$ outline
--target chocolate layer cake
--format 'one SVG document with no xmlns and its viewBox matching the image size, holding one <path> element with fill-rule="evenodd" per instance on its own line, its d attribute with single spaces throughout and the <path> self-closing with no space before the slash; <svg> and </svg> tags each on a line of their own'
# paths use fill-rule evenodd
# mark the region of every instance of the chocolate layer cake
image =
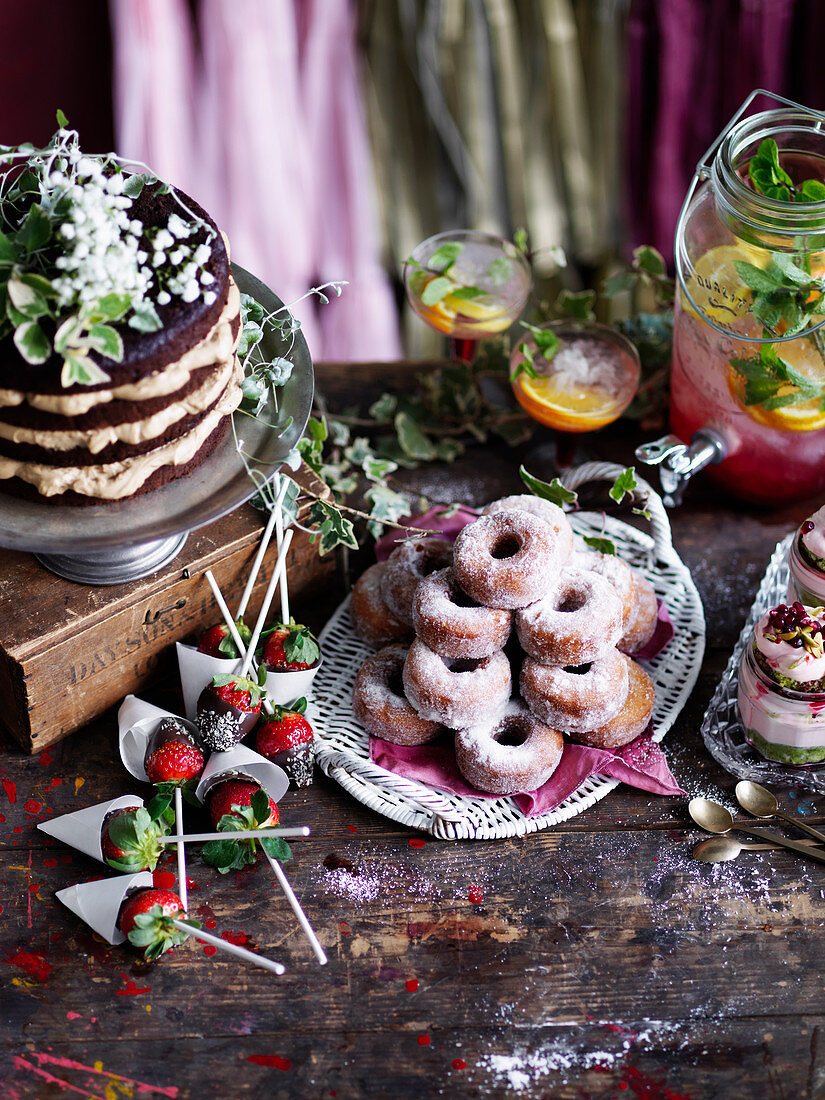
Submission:
<svg viewBox="0 0 825 1100">
<path fill-rule="evenodd" d="M 76 254 L 76 233 L 84 220 L 57 222 L 54 233 L 58 245 L 37 271 L 57 289 L 49 294 L 50 302 L 61 293 L 67 307 L 39 321 L 51 345 L 42 363 L 24 357 L 12 332 L 0 341 L 0 491 L 66 505 L 121 500 L 157 488 L 197 467 L 221 440 L 241 399 L 242 370 L 236 352 L 241 333 L 240 294 L 232 279 L 226 245 L 212 219 L 190 199 L 150 180 L 133 199 L 117 198 L 127 174 L 111 189 L 112 162 L 105 160 L 87 182 L 99 192 L 86 206 L 121 203 L 108 211 L 112 244 L 106 253 L 92 241 L 88 261 L 99 265 L 89 274 Z M 118 293 L 129 308 L 102 326 L 120 334 L 119 359 L 87 344 L 78 355 L 91 380 L 77 381 L 67 367 L 67 355 L 59 341 L 64 315 L 83 317 L 83 308 L 93 294 L 92 309 Z M 115 271 L 111 290 L 107 289 L 107 255 L 134 266 L 134 272 Z M 113 341 L 112 333 L 87 322 L 79 340 L 94 336 L 98 345 Z M 151 322 L 134 328 L 129 318 L 148 308 Z M 122 284 L 138 286 L 131 304 Z M 61 259 L 64 243 L 75 247 L 68 261 Z"/>
</svg>

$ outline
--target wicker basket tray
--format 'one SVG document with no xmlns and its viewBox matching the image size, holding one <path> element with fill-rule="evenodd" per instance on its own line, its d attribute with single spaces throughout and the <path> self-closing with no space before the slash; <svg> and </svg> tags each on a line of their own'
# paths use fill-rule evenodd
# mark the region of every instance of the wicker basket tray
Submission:
<svg viewBox="0 0 825 1100">
<path fill-rule="evenodd" d="M 577 815 L 607 795 L 617 784 L 617 780 L 593 775 L 552 812 L 526 817 L 510 796 L 495 799 L 463 797 L 445 793 L 379 768 L 369 760 L 369 736 L 352 715 L 351 694 L 357 671 L 373 650 L 355 636 L 350 625 L 348 597 L 335 613 L 320 636 L 324 659 L 315 681 L 308 715 L 316 732 L 317 759 L 322 770 L 362 803 L 394 820 L 446 839 L 483 839 L 502 838 L 537 831 Z M 607 535 L 615 542 L 620 556 L 648 578 L 667 607 L 675 629 L 675 637 L 661 653 L 645 665 L 656 686 L 653 738 L 659 742 L 674 722 L 695 684 L 704 654 L 705 624 L 701 601 L 689 573 L 673 549 L 669 522 L 660 498 L 646 483 L 640 480 L 639 487 L 648 494 L 652 537 L 621 521 L 582 511 L 569 514 L 574 531 L 582 535 Z M 622 468 L 610 463 L 588 463 L 570 472 L 564 480 L 571 489 L 593 480 L 613 480 Z"/>
<path fill-rule="evenodd" d="M 789 579 L 788 551 L 795 533 L 791 533 L 777 544 L 751 608 L 750 613 L 703 719 L 702 734 L 707 750 L 725 770 L 741 779 L 750 779 L 764 784 L 791 785 L 825 793 L 825 765 L 795 766 L 767 760 L 755 751 L 746 740 L 737 705 L 738 671 L 741 655 L 750 638 L 754 626 L 767 609 L 785 601 Z"/>
</svg>

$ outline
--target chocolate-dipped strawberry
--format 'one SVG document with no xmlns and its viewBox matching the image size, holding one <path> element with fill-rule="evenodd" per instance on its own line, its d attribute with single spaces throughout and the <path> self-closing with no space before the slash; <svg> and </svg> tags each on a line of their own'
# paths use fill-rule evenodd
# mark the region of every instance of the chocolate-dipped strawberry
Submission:
<svg viewBox="0 0 825 1100">
<path fill-rule="evenodd" d="M 172 891 L 150 887 L 143 887 L 127 895 L 120 907 L 116 925 L 133 946 L 143 950 L 144 958 L 150 960 L 183 943 L 189 936 L 188 932 L 175 927 L 172 923 L 172 918 L 181 918 L 185 915 L 181 899 Z M 197 922 L 190 922 L 198 927 Z"/>
<path fill-rule="evenodd" d="M 201 739 L 205 746 L 215 751 L 226 751 L 238 743 L 253 730 L 259 719 L 266 675 L 264 667 L 259 670 L 258 682 L 248 678 L 230 674 L 219 674 L 203 689 L 197 703 L 197 724 Z"/>
<path fill-rule="evenodd" d="M 151 783 L 159 785 L 181 786 L 200 776 L 205 763 L 204 753 L 185 726 L 176 718 L 164 718 L 148 740 L 144 760 L 144 768 Z"/>
<path fill-rule="evenodd" d="M 159 838 L 169 834 L 169 821 L 166 810 L 168 800 L 160 799 L 151 801 L 148 807 L 121 807 L 106 814 L 102 823 L 100 840 L 102 857 L 109 866 L 124 873 L 131 873 L 143 870 L 154 870 L 165 847 L 159 843 Z"/>
<path fill-rule="evenodd" d="M 279 824 L 279 812 L 276 804 L 258 783 L 242 775 L 224 780 L 212 788 L 207 795 L 207 806 L 214 826 L 218 831 L 227 833 L 227 840 L 208 842 L 202 849 L 202 857 L 222 873 L 255 863 L 257 856 L 255 839 L 232 839 L 231 834 L 235 831 L 266 828 Z M 261 843 L 272 857 L 286 862 L 292 857 L 286 842 L 274 835 L 270 838 L 262 838 Z"/>
<path fill-rule="evenodd" d="M 287 707 L 275 706 L 272 714 L 263 714 L 256 730 L 256 751 L 282 768 L 296 787 L 311 785 L 315 755 L 313 730 L 304 716 L 306 708 L 306 699 L 302 697 Z"/>
</svg>

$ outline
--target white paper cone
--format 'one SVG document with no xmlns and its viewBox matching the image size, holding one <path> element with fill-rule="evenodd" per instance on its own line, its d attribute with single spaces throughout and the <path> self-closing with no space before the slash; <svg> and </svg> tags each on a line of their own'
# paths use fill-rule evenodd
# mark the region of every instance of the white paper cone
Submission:
<svg viewBox="0 0 825 1100">
<path fill-rule="evenodd" d="M 145 871 L 130 875 L 119 876 L 92 882 L 77 884 L 56 892 L 56 897 L 66 906 L 111 944 L 116 945 L 125 942 L 126 937 L 117 927 L 117 916 L 127 891 L 134 887 L 153 885 L 153 875 Z"/>
<path fill-rule="evenodd" d="M 199 652 L 196 648 L 177 642 L 176 646 L 185 713 L 190 722 L 196 719 L 198 699 L 204 687 L 218 674 L 231 674 L 239 671 L 242 663 L 241 658 L 218 658 Z"/>
<path fill-rule="evenodd" d="M 312 683 L 320 666 L 321 660 L 315 665 L 309 669 L 303 670 L 267 672 L 266 682 L 267 698 L 273 705 L 286 706 L 301 697 L 310 697 Z"/>
<path fill-rule="evenodd" d="M 144 782 L 149 782 L 144 765 L 144 760 L 148 742 L 163 718 L 171 718 L 180 722 L 199 745 L 200 741 L 197 727 L 194 723 L 130 695 L 126 697 L 118 712 L 119 736 L 119 748 L 122 761 L 127 770 L 136 778 Z"/>
<path fill-rule="evenodd" d="M 110 811 L 124 807 L 140 807 L 144 805 L 143 799 L 133 795 L 125 795 L 111 800 L 38 823 L 38 829 L 62 842 L 79 850 L 94 859 L 104 862 L 101 849 L 100 834 L 104 818 Z"/>
<path fill-rule="evenodd" d="M 225 752 L 213 753 L 208 760 L 196 790 L 197 799 L 203 802 L 209 789 L 221 779 L 239 776 L 249 778 L 259 783 L 275 804 L 281 799 L 289 787 L 288 777 L 282 769 L 264 757 L 243 745 L 240 744 Z"/>
</svg>

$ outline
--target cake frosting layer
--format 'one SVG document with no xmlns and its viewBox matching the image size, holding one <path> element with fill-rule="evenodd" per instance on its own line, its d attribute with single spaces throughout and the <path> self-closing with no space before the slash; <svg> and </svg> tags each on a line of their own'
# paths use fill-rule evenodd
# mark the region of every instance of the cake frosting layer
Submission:
<svg viewBox="0 0 825 1100">
<path fill-rule="evenodd" d="M 85 496 L 109 501 L 123 499 L 137 493 L 155 472 L 165 467 L 183 467 L 190 463 L 222 421 L 238 407 L 242 396 L 240 386 L 244 374 L 237 363 L 234 368 L 233 383 L 224 393 L 212 409 L 192 431 L 145 453 L 117 462 L 85 466 L 58 466 L 27 462 L 0 456 L 0 479 L 20 478 L 43 496 L 51 498 L 69 491 Z"/>
</svg>

